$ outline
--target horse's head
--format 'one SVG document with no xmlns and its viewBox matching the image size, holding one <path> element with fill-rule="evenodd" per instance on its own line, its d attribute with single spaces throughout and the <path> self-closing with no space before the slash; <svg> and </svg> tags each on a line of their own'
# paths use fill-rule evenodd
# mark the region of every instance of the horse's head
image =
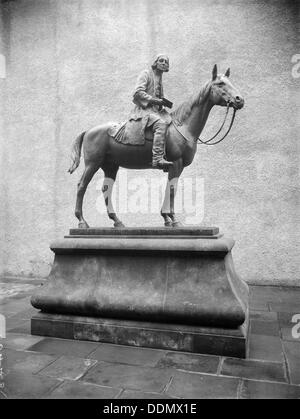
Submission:
<svg viewBox="0 0 300 419">
<path fill-rule="evenodd" d="M 227 106 L 228 104 L 235 109 L 242 109 L 244 105 L 244 100 L 242 96 L 238 90 L 229 80 L 230 73 L 230 69 L 228 68 L 225 74 L 218 74 L 217 69 L 217 65 L 215 65 L 213 69 L 212 75 L 212 79 L 210 91 L 210 99 L 214 105 Z"/>
</svg>

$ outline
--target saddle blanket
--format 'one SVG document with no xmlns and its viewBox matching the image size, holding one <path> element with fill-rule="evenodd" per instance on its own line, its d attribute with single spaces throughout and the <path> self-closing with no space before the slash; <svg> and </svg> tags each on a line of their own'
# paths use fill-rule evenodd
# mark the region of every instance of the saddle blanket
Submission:
<svg viewBox="0 0 300 419">
<path fill-rule="evenodd" d="M 115 139 L 115 141 L 125 145 L 131 145 L 135 146 L 140 145 L 140 146 L 144 145 L 146 140 L 149 141 L 153 141 L 153 131 L 151 126 L 146 127 L 138 121 L 133 120 L 129 120 L 129 121 L 121 123 L 113 123 L 111 127 L 109 128 L 108 133 L 111 137 Z"/>
<path fill-rule="evenodd" d="M 121 123 L 115 123 L 109 128 L 108 133 L 111 137 L 115 139 L 115 141 L 125 145 L 131 145 L 135 146 L 140 145 L 140 146 L 144 145 L 146 140 L 153 140 L 153 134 L 151 128 L 144 129 L 141 124 L 137 123 L 134 121 L 128 121 Z"/>
</svg>

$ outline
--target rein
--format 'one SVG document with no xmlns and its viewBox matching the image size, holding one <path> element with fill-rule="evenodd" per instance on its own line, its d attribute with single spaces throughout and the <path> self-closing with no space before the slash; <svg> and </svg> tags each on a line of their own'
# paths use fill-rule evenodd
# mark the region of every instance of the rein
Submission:
<svg viewBox="0 0 300 419">
<path fill-rule="evenodd" d="M 234 109 L 230 125 L 227 131 L 222 138 L 212 143 L 211 141 L 215 139 L 217 136 L 222 130 L 225 124 L 229 112 L 230 102 L 228 102 L 226 112 L 223 123 L 215 135 L 209 139 L 205 141 L 201 140 L 200 137 L 196 139 L 191 140 L 187 138 L 186 137 L 179 129 L 177 125 L 176 125 L 174 121 L 172 121 L 174 126 L 176 129 L 185 139 L 186 140 L 190 142 L 196 142 L 200 144 L 210 146 L 218 144 L 224 140 L 230 132 L 234 122 L 236 113 L 236 109 Z"/>
</svg>

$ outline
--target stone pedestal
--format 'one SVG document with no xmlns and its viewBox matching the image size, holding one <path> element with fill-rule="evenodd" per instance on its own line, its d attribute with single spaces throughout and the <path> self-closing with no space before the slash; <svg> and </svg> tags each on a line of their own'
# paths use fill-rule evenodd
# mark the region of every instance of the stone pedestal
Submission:
<svg viewBox="0 0 300 419">
<path fill-rule="evenodd" d="M 52 244 L 51 248 L 55 255 L 54 264 L 48 280 L 32 298 L 32 305 L 43 312 L 32 317 L 32 334 L 72 339 L 80 339 L 131 345 L 231 356 L 245 357 L 248 320 L 248 286 L 235 274 L 231 253 L 234 241 L 220 235 L 217 228 L 193 228 L 123 229 L 72 229 L 69 236 Z"/>
</svg>

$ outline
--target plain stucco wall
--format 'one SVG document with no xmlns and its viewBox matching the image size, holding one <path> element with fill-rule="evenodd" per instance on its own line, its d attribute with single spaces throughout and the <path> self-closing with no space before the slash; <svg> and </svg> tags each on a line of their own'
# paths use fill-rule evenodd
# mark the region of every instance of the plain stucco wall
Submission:
<svg viewBox="0 0 300 419">
<path fill-rule="evenodd" d="M 75 137 L 83 130 L 109 120 L 123 121 L 130 110 L 132 92 L 138 72 L 147 66 L 157 52 L 166 51 L 171 58 L 171 71 L 164 78 L 166 96 L 177 104 L 196 91 L 210 78 L 213 64 L 217 62 L 222 72 L 230 65 L 233 83 L 239 86 L 246 99 L 246 108 L 239 113 L 233 131 L 225 142 L 215 147 L 199 147 L 194 163 L 184 172 L 184 178 L 204 178 L 205 208 L 203 224 L 219 226 L 223 233 L 237 239 L 233 254 L 237 272 L 249 282 L 300 285 L 298 243 L 299 217 L 297 213 L 298 173 L 299 158 L 297 140 L 299 115 L 296 111 L 296 91 L 299 87 L 299 80 L 292 77 L 292 56 L 297 53 L 296 34 L 297 2 L 278 0 L 273 1 L 237 0 L 74 0 L 60 1 L 17 0 L 2 2 L 2 13 L 0 53 L 4 53 L 7 61 L 7 78 L 0 81 L 1 130 L 2 126 L 0 181 L 1 195 L 0 218 L 0 274 L 47 276 L 53 258 L 48 245 L 54 238 L 61 238 L 76 221 L 73 215 L 76 186 L 83 166 L 72 176 L 67 175 L 70 147 Z M 90 185 L 86 198 L 85 213 L 90 225 L 111 225 L 105 216 L 96 212 L 96 201 L 100 193 L 99 184 L 102 174 L 98 174 Z M 121 219 L 128 225 L 162 225 L 160 215 L 124 214 Z M 225 111 L 215 109 L 203 134 L 206 138 L 216 130 Z M 161 173 L 139 171 L 139 176 L 161 179 Z M 132 179 L 136 172 L 127 172 L 128 179 Z"/>
</svg>

